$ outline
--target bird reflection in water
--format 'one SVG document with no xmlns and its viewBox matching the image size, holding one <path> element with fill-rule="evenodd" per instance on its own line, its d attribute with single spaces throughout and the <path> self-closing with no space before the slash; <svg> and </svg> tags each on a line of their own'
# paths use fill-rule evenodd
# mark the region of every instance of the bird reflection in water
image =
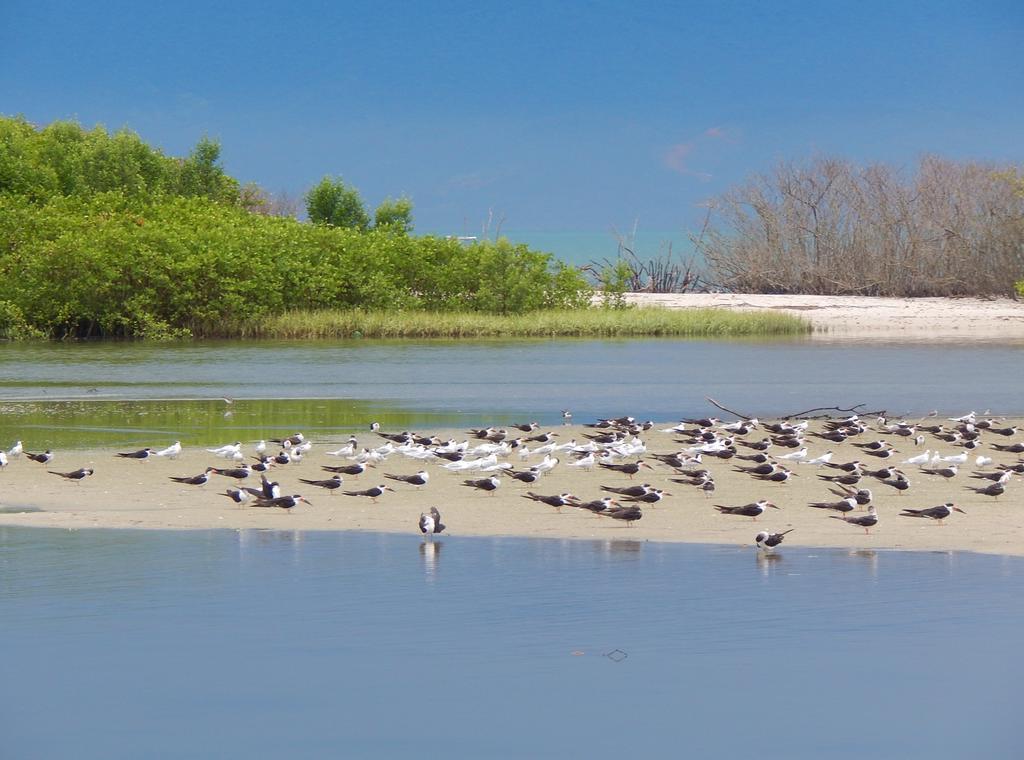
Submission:
<svg viewBox="0 0 1024 760">
<path fill-rule="evenodd" d="M 857 559 L 865 561 L 869 574 L 873 578 L 877 578 L 879 561 L 879 554 L 877 551 L 868 549 L 858 549 L 849 551 L 847 556 Z"/>
<path fill-rule="evenodd" d="M 606 555 L 634 555 L 639 554 L 642 550 L 644 545 L 643 541 L 624 539 L 612 539 L 602 541 L 600 545 L 602 553 Z"/>
<path fill-rule="evenodd" d="M 437 572 L 437 564 L 443 545 L 443 541 L 433 540 L 430 540 L 419 543 L 419 550 L 423 563 L 426 580 L 429 582 L 434 582 Z"/>
<path fill-rule="evenodd" d="M 774 570 L 776 565 L 783 560 L 783 555 L 779 553 L 758 551 L 755 555 L 758 568 L 765 577 L 769 576 Z"/>
</svg>

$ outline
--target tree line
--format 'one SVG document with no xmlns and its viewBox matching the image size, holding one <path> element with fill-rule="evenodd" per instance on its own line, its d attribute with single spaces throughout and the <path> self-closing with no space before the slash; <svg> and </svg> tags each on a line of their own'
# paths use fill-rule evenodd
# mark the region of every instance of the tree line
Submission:
<svg viewBox="0 0 1024 760">
<path fill-rule="evenodd" d="M 214 332 L 218 323 L 248 321 L 293 310 L 338 309 L 450 310 L 513 314 L 548 308 L 579 308 L 588 304 L 593 291 L 581 273 L 548 255 L 502 239 L 465 245 L 453 239 L 412 235 L 412 202 L 406 198 L 384 200 L 371 217 L 357 192 L 337 178 L 326 177 L 306 194 L 308 222 L 275 213 L 273 199 L 256 186 L 243 186 L 220 167 L 220 145 L 204 137 L 184 159 L 165 156 L 129 131 L 86 130 L 74 122 L 57 122 L 40 129 L 19 118 L 0 118 L 0 333 L 9 337 L 180 337 Z"/>
</svg>

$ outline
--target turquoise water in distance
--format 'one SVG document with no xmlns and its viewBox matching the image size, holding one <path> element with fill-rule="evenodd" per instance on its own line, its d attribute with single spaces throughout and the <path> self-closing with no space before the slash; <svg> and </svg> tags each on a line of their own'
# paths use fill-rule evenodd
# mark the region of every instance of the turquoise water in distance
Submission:
<svg viewBox="0 0 1024 760">
<path fill-rule="evenodd" d="M 748 548 L 618 542 L 444 538 L 429 546 L 416 536 L 255 531 L 167 532 L 0 529 L 0 614 L 3 756 L 12 758 L 265 757 L 594 757 L 653 756 L 803 758 L 926 757 L 1018 758 L 1016 706 L 1024 664 L 1018 652 L 1024 619 L 1024 560 L 979 555 L 792 549 L 766 559 Z"/>
</svg>

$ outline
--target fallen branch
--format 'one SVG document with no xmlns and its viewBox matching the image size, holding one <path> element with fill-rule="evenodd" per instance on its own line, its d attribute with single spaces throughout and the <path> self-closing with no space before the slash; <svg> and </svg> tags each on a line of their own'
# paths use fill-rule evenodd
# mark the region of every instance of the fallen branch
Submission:
<svg viewBox="0 0 1024 760">
<path fill-rule="evenodd" d="M 866 416 L 886 416 L 887 410 L 865 411 L 861 408 L 865 405 L 861 403 L 849 408 L 844 408 L 836 406 L 818 407 L 780 416 L 781 421 L 796 418 L 830 418 L 832 414 L 813 414 L 817 412 L 833 412 L 843 414 L 854 414 Z M 710 404 L 723 411 L 745 420 L 753 419 L 754 416 L 738 412 L 727 407 L 709 397 L 704 397 Z"/>
</svg>

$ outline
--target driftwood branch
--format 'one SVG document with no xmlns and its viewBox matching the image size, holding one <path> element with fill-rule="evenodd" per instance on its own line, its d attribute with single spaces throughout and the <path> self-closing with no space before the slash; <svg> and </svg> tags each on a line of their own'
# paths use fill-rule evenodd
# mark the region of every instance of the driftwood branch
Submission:
<svg viewBox="0 0 1024 760">
<path fill-rule="evenodd" d="M 843 414 L 854 414 L 868 416 L 886 416 L 887 410 L 864 411 L 862 403 L 848 408 L 844 408 L 836 406 L 818 407 L 780 416 L 779 419 L 786 420 L 800 417 L 821 418 L 829 418 L 831 414 L 813 414 L 821 412 L 833 412 Z M 709 397 L 705 397 L 708 402 L 717 408 L 741 419 L 751 420 L 755 415 L 744 414 L 728 408 Z"/>
</svg>

